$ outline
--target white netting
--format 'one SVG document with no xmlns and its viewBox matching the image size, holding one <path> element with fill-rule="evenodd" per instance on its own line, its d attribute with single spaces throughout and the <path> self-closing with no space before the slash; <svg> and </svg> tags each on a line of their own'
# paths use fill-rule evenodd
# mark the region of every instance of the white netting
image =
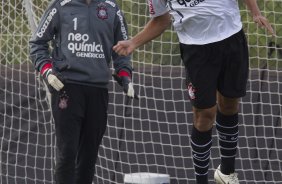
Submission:
<svg viewBox="0 0 282 184">
<path fill-rule="evenodd" d="M 189 139 L 192 122 L 191 106 L 187 98 L 185 83 L 185 75 L 179 55 L 177 36 L 172 30 L 167 30 L 162 36 L 140 48 L 133 53 L 134 77 L 137 91 L 140 96 L 139 101 L 127 102 L 120 87 L 113 82 L 110 86 L 110 99 L 108 129 L 102 143 L 97 164 L 95 183 L 100 184 L 123 183 L 123 177 L 125 173 L 146 172 L 170 174 L 172 184 L 185 184 L 195 181 L 193 169 Z M 35 72 L 28 55 L 28 41 L 40 17 L 50 1 L 46 0 L 0 0 L 0 86 L 0 142 L 0 184 L 7 184 L 23 183 L 28 184 L 53 183 L 54 155 L 54 129 L 49 106 L 44 87 Z M 253 23 L 241 1 L 240 5 L 244 27 L 248 38 L 250 53 L 250 77 L 247 96 L 243 98 L 241 105 L 240 122 L 240 138 L 237 162 L 240 183 L 282 183 L 282 127 L 281 122 L 282 100 L 282 77 L 281 73 L 282 63 L 282 0 L 259 1 L 262 12 L 267 16 L 275 28 L 277 37 L 273 38 L 266 34 Z M 130 37 L 141 30 L 149 19 L 146 1 L 117 0 L 128 21 Z M 220 160 L 216 133 L 214 131 L 214 141 L 212 149 L 211 168 L 216 168 Z M 211 183 L 213 173 L 211 171 L 209 177 Z"/>
</svg>

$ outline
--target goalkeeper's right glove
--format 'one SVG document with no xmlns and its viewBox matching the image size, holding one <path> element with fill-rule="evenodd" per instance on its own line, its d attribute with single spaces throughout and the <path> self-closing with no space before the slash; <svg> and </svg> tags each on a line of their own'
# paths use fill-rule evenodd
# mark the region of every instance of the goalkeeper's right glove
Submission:
<svg viewBox="0 0 282 184">
<path fill-rule="evenodd" d="M 42 68 L 40 72 L 47 84 L 50 92 L 52 92 L 54 88 L 56 91 L 60 91 L 64 86 L 64 84 L 62 82 L 62 77 L 57 74 L 59 73 L 54 72 L 52 69 L 52 65 L 49 61 L 49 63 L 46 63 Z"/>
<path fill-rule="evenodd" d="M 134 89 L 133 87 L 133 83 L 131 82 L 131 78 L 130 74 L 126 71 L 124 70 L 122 70 L 117 73 L 119 74 L 113 74 L 114 79 L 118 82 L 119 85 L 123 87 L 123 90 L 126 95 L 131 98 L 139 99 L 138 95 L 136 94 Z"/>
</svg>

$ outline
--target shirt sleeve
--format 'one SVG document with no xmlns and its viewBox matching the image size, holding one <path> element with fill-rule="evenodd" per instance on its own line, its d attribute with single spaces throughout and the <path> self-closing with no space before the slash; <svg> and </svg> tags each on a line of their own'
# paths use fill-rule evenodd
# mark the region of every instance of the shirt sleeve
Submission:
<svg viewBox="0 0 282 184">
<path fill-rule="evenodd" d="M 37 28 L 29 42 L 30 50 L 30 57 L 32 61 L 35 66 L 36 70 L 40 71 L 42 67 L 45 63 L 50 62 L 49 41 L 53 40 L 55 34 L 58 28 L 59 22 L 58 23 L 59 17 L 59 13 L 55 3 L 53 3 L 47 8 L 40 21 Z"/>
<path fill-rule="evenodd" d="M 147 0 L 149 8 L 149 11 L 150 17 L 157 17 L 162 15 L 168 12 L 169 11 L 166 4 L 166 0 Z"/>
<path fill-rule="evenodd" d="M 127 40 L 128 38 L 128 31 L 127 24 L 122 11 L 117 7 L 115 23 L 114 42 L 114 44 L 117 44 L 118 41 Z M 116 72 L 117 73 L 121 70 L 125 70 L 129 73 L 131 74 L 132 70 L 131 61 L 131 56 L 121 56 L 116 53 L 117 52 L 112 52 L 113 65 Z"/>
</svg>

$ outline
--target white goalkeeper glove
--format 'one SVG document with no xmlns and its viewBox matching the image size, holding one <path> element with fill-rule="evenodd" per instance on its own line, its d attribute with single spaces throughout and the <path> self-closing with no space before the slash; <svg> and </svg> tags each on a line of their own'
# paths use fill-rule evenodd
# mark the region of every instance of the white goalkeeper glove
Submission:
<svg viewBox="0 0 282 184">
<path fill-rule="evenodd" d="M 133 87 L 133 83 L 131 82 L 129 82 L 128 85 L 129 86 L 124 88 L 126 88 L 125 91 L 127 91 L 126 95 L 132 98 L 134 98 L 135 92 Z"/>
<path fill-rule="evenodd" d="M 52 64 L 50 63 L 46 63 L 48 64 L 45 64 L 41 70 L 41 72 L 40 72 L 42 75 L 45 81 L 46 81 L 50 91 L 51 93 L 54 88 L 56 91 L 60 91 L 64 86 L 64 85 L 61 80 L 57 73 L 53 72 L 52 68 Z M 52 88 L 49 87 L 51 86 Z"/>
<path fill-rule="evenodd" d="M 122 70 L 117 74 L 113 74 L 114 79 L 118 82 L 119 85 L 123 87 L 123 90 L 126 95 L 131 98 L 139 99 L 138 95 L 135 92 L 134 87 L 133 89 L 133 84 L 131 80 L 130 75 L 129 73 L 123 70 Z"/>
<path fill-rule="evenodd" d="M 129 97 L 132 98 L 134 98 L 135 92 L 133 87 L 133 83 L 131 81 L 130 77 L 126 76 L 121 76 L 121 79 L 124 93 Z"/>
<path fill-rule="evenodd" d="M 48 82 L 55 90 L 60 91 L 64 86 L 64 84 L 58 79 L 56 75 L 52 74 L 52 69 L 49 69 L 51 70 L 47 72 L 51 72 L 49 73 L 51 74 L 47 75 L 47 80 Z"/>
</svg>

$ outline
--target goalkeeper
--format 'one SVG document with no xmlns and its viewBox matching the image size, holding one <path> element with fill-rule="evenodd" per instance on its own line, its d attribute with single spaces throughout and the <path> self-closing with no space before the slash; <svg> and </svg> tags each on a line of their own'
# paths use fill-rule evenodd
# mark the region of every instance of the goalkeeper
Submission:
<svg viewBox="0 0 282 184">
<path fill-rule="evenodd" d="M 130 56 L 120 56 L 112 51 L 112 46 L 121 40 L 125 40 L 128 38 L 127 31 L 127 26 L 122 13 L 114 0 L 101 1 L 87 0 L 58 0 L 51 3 L 45 12 L 40 22 L 37 30 L 32 37 L 30 41 L 30 55 L 37 71 L 39 71 L 49 87 L 51 92 L 52 106 L 52 110 L 55 122 L 55 128 L 57 147 L 55 178 L 57 184 L 92 184 L 95 168 L 95 164 L 98 153 L 98 149 L 105 131 L 107 122 L 108 94 L 108 86 L 110 74 L 109 66 L 112 59 L 115 71 L 115 77 L 122 86 L 125 93 L 129 98 L 136 97 L 131 80 L 132 72 L 131 60 Z M 52 52 L 49 53 L 49 43 L 52 42 Z"/>
<path fill-rule="evenodd" d="M 127 41 L 120 41 L 113 49 L 121 55 L 129 55 L 133 50 L 160 35 L 170 24 L 172 15 L 174 28 L 178 35 L 180 46 L 181 57 L 186 69 L 187 79 L 187 88 L 190 100 L 193 106 L 193 118 L 194 122 L 191 134 L 191 144 L 196 180 L 198 184 L 207 184 L 210 154 L 212 143 L 212 128 L 215 121 L 218 134 L 221 157 L 221 162 L 219 166 L 215 171 L 214 176 L 216 183 L 223 184 L 236 184 L 240 182 L 235 171 L 235 161 L 238 138 L 238 121 L 239 101 L 246 93 L 246 87 L 249 69 L 247 40 L 243 31 L 241 19 L 238 4 L 236 0 L 148 0 L 149 6 L 149 11 L 152 18 L 146 25 L 143 30 L 131 39 Z M 249 9 L 254 20 L 258 25 L 267 29 L 270 33 L 274 35 L 273 30 L 266 18 L 262 16 L 258 7 L 256 0 L 244 0 Z"/>
</svg>

